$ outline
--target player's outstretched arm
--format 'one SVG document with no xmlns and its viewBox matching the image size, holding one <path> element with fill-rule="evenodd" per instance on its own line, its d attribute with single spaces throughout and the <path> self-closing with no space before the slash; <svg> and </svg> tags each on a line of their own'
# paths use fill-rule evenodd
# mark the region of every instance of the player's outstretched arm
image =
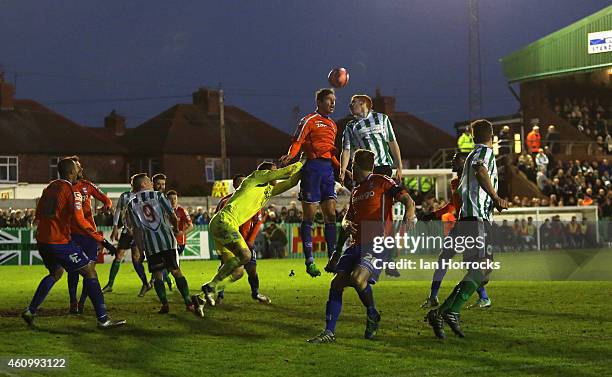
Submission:
<svg viewBox="0 0 612 377">
<path fill-rule="evenodd" d="M 303 167 L 303 163 L 299 161 L 298 162 L 276 170 L 266 170 L 256 171 L 256 176 L 258 183 L 267 183 L 276 180 L 283 180 L 291 178 L 292 175 L 297 172 Z"/>
<path fill-rule="evenodd" d="M 488 174 L 487 168 L 483 165 L 479 165 L 476 169 L 476 177 L 478 182 L 480 186 L 492 199 L 496 209 L 501 212 L 504 209 L 508 209 L 508 204 L 506 200 L 500 198 L 497 194 L 494 187 Z"/>
<path fill-rule="evenodd" d="M 396 170 L 396 173 L 395 177 L 396 179 L 401 180 L 402 176 L 402 171 L 403 167 L 401 157 L 401 153 L 398 142 L 396 141 L 390 141 L 389 143 L 389 147 L 392 157 L 393 157 Z"/>
<path fill-rule="evenodd" d="M 275 196 L 280 194 L 288 190 L 297 185 L 301 177 L 301 172 L 302 171 L 298 170 L 294 173 L 293 173 L 289 179 L 279 182 L 275 185 L 272 191 L 272 196 Z"/>
</svg>

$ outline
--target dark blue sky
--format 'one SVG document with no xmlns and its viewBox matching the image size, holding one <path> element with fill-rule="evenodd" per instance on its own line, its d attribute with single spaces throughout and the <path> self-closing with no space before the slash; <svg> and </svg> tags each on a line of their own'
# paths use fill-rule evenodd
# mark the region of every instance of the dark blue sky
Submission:
<svg viewBox="0 0 612 377">
<path fill-rule="evenodd" d="M 334 66 L 347 66 L 351 76 L 350 85 L 339 91 L 336 118 L 346 115 L 349 96 L 357 91 L 373 94 L 377 86 L 387 95 L 397 95 L 397 110 L 411 112 L 449 131 L 454 121 L 467 119 L 468 113 L 468 20 L 467 0 L 343 1 L 202 1 L 180 2 L 158 1 L 51 1 L 5 0 L 0 3 L 0 65 L 12 82 L 17 71 L 17 97 L 35 99 L 83 124 L 101 127 L 105 115 L 113 108 L 127 117 L 128 126 L 135 126 L 179 102 L 189 102 L 191 93 L 199 86 L 224 87 L 227 103 L 241 107 L 279 128 L 289 131 L 295 129 L 291 108 L 299 104 L 302 115 L 314 109 L 313 92 L 326 84 L 327 72 Z M 519 107 L 507 89 L 498 59 L 537 39 L 609 5 L 609 0 L 486 0 L 480 2 L 480 22 L 483 99 L 483 114 L 492 116 L 514 112 Z M 185 96 L 180 98 L 110 102 L 106 99 L 131 98 Z"/>
</svg>

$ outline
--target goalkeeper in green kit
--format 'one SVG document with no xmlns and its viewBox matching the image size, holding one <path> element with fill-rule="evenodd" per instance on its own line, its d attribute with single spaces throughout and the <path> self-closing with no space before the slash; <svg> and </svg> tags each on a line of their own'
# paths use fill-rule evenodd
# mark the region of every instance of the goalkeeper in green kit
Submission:
<svg viewBox="0 0 612 377">
<path fill-rule="evenodd" d="M 232 277 L 233 270 L 251 261 L 251 252 L 240 232 L 239 227 L 254 216 L 268 201 L 271 197 L 283 193 L 298 184 L 300 177 L 300 170 L 303 165 L 301 161 L 278 170 L 273 162 L 263 162 L 258 166 L 257 170 L 250 174 L 242 183 L 227 203 L 211 220 L 209 230 L 213 237 L 219 256 L 223 255 L 226 261 L 211 280 L 202 286 L 202 293 L 191 297 L 195 310 L 196 315 L 203 316 L 204 303 L 215 306 L 216 292 L 229 283 L 233 282 Z"/>
</svg>

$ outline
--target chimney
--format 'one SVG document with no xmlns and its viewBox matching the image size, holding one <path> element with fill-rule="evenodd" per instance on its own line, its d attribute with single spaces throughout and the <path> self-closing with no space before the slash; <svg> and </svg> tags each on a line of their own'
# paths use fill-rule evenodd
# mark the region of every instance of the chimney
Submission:
<svg viewBox="0 0 612 377">
<path fill-rule="evenodd" d="M 9 83 L 4 80 L 4 73 L 0 71 L 0 111 L 9 110 L 14 110 L 14 101 L 15 87 Z"/>
<path fill-rule="evenodd" d="M 121 136 L 125 134 L 126 122 L 125 117 L 122 116 L 116 113 L 117 112 L 113 109 L 109 115 L 104 118 L 104 125 L 105 129 L 110 130 L 114 136 Z"/>
<path fill-rule="evenodd" d="M 376 95 L 373 99 L 373 109 L 378 112 L 386 114 L 390 116 L 395 112 L 395 97 L 386 96 L 382 96 L 378 87 L 376 90 Z"/>
<path fill-rule="evenodd" d="M 219 91 L 206 88 L 200 88 L 192 94 L 193 104 L 201 107 L 207 115 L 212 115 L 219 114 Z"/>
</svg>

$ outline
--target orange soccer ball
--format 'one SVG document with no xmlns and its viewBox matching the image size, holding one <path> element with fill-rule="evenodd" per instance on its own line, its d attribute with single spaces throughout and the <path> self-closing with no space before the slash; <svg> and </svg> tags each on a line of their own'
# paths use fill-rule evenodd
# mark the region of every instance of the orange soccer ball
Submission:
<svg viewBox="0 0 612 377">
<path fill-rule="evenodd" d="M 341 88 L 347 85 L 349 81 L 349 74 L 346 68 L 341 67 L 339 68 L 335 68 L 329 72 L 328 76 L 328 80 L 331 86 L 335 88 Z"/>
</svg>

